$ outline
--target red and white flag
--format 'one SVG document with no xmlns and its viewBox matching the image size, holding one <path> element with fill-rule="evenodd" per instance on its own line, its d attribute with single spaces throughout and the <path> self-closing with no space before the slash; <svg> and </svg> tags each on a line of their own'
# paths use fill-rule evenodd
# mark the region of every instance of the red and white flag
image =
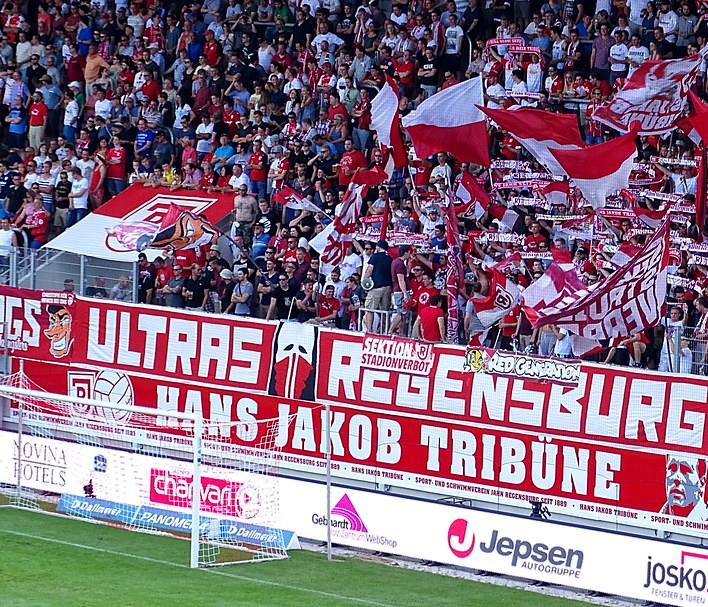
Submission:
<svg viewBox="0 0 708 607">
<path fill-rule="evenodd" d="M 462 177 L 455 191 L 455 196 L 461 203 L 454 208 L 459 217 L 473 218 L 477 218 L 483 214 L 476 215 L 479 204 L 488 203 L 490 196 L 479 184 L 470 173 L 465 172 Z"/>
<path fill-rule="evenodd" d="M 380 91 L 371 102 L 371 129 L 375 131 L 380 144 L 391 148 L 392 152 L 389 164 L 396 168 L 407 166 L 407 156 L 400 129 L 399 100 L 396 83 L 388 75 Z"/>
<path fill-rule="evenodd" d="M 520 288 L 504 274 L 493 269 L 489 287 L 489 292 L 487 296 L 483 298 L 475 298 L 472 300 L 477 317 L 486 329 L 503 318 L 506 314 L 512 310 L 518 301 L 521 293 Z"/>
<path fill-rule="evenodd" d="M 359 185 L 365 185 L 370 188 L 378 185 L 386 181 L 388 176 L 381 166 L 375 166 L 370 169 L 359 169 L 353 173 L 350 183 L 353 183 Z"/>
<path fill-rule="evenodd" d="M 685 99 L 695 79 L 697 71 L 704 60 L 703 53 L 680 59 L 657 61 L 646 61 L 639 66 L 622 88 L 610 101 L 596 110 L 593 115 L 593 119 L 622 132 L 628 132 L 634 123 L 638 123 L 638 133 L 642 135 L 661 134 L 672 129 L 681 115 Z"/>
<path fill-rule="evenodd" d="M 554 263 L 542 278 L 531 285 L 524 293 L 524 308 L 535 329 L 551 323 L 566 328 L 569 333 L 591 340 L 598 340 L 629 336 L 657 324 L 665 314 L 665 294 L 669 256 L 669 223 L 665 222 L 661 229 L 657 231 L 637 255 L 605 281 L 592 289 L 571 284 L 569 268 L 563 266 L 554 268 Z"/>
<path fill-rule="evenodd" d="M 698 174 L 698 186 L 696 194 L 696 224 L 699 228 L 698 241 L 701 242 L 704 240 L 708 192 L 706 177 L 706 164 L 708 161 L 708 106 L 704 103 L 690 90 L 689 95 L 694 107 L 694 112 L 686 118 L 692 126 L 699 139 L 702 143 L 701 149 L 701 161 Z"/>
<path fill-rule="evenodd" d="M 541 277 L 524 290 L 522 297 L 522 306 L 530 323 L 535 326 L 539 319 L 539 311 L 545 309 L 557 302 L 566 300 L 572 297 L 574 293 L 587 290 L 587 286 L 579 278 L 576 266 L 572 263 L 552 263 Z"/>
<path fill-rule="evenodd" d="M 305 197 L 300 196 L 296 191 L 289 187 L 285 186 L 273 195 L 273 201 L 280 203 L 282 205 L 295 210 L 308 210 L 318 214 L 321 210 L 318 206 Z"/>
<path fill-rule="evenodd" d="M 658 210 L 650 210 L 640 207 L 633 207 L 633 211 L 641 223 L 650 228 L 654 229 L 659 228 L 666 216 L 668 209 L 662 211 Z"/>
<path fill-rule="evenodd" d="M 569 181 L 552 181 L 540 191 L 548 203 L 554 206 L 564 205 L 569 206 L 570 186 Z"/>
<path fill-rule="evenodd" d="M 563 172 L 568 175 L 595 209 L 601 208 L 605 206 L 607 196 L 628 186 L 629 177 L 633 167 L 633 160 L 636 155 L 636 130 L 632 129 L 629 133 L 602 144 L 589 146 L 580 150 L 573 150 L 551 149 L 552 153 L 563 168 Z"/>
<path fill-rule="evenodd" d="M 567 173 L 550 152 L 549 148 L 565 150 L 578 150 L 584 147 L 577 124 L 577 117 L 572 114 L 557 114 L 530 108 L 523 108 L 512 110 L 481 108 L 493 121 L 513 135 L 535 158 L 544 165 L 555 175 L 563 175 Z"/>
<path fill-rule="evenodd" d="M 367 186 L 350 183 L 346 196 L 335 210 L 335 219 L 310 241 L 310 246 L 320 253 L 320 273 L 327 274 L 342 263 L 349 251 L 353 240 L 359 218 L 360 212 Z"/>
<path fill-rule="evenodd" d="M 459 343 L 459 325 L 460 317 L 459 294 L 464 288 L 464 278 L 461 240 L 458 225 L 458 218 L 455 210 L 453 196 L 448 188 L 445 196 L 447 203 L 445 210 L 444 219 L 448 244 L 446 281 L 448 308 L 447 331 L 447 343 L 454 344 Z"/>
<path fill-rule="evenodd" d="M 501 261 L 491 266 L 491 269 L 499 272 L 505 274 L 515 269 L 518 269 L 523 263 L 523 259 L 520 252 L 516 251 Z"/>
<path fill-rule="evenodd" d="M 433 95 L 424 101 L 412 112 L 403 118 L 403 125 L 410 137 L 417 156 L 422 159 L 441 151 L 452 153 L 457 161 L 469 162 L 486 167 L 490 166 L 488 139 L 484 115 L 477 106 L 484 104 L 482 78 L 474 78 L 443 90 Z"/>
</svg>

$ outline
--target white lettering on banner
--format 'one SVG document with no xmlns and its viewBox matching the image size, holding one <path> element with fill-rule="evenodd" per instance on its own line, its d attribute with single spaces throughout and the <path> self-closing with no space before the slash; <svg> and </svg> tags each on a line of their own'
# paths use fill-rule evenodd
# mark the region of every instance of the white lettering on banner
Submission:
<svg viewBox="0 0 708 607">
<path fill-rule="evenodd" d="M 78 299 L 76 314 L 76 344 L 74 360 L 50 365 L 37 357 L 24 360 L 30 379 L 59 391 L 79 389 L 73 383 L 80 373 L 95 375 L 101 367 L 120 372 L 131 383 L 136 402 L 156 404 L 160 409 L 200 412 L 211 421 L 205 443 L 218 438 L 219 448 L 252 455 L 262 420 L 281 417 L 277 436 L 282 466 L 307 473 L 322 472 L 327 444 L 325 401 L 330 409 L 332 464 L 339 477 L 367 483 L 375 479 L 411 490 L 422 490 L 516 506 L 531 499 L 546 499 L 567 514 L 616 522 L 619 516 L 647 528 L 689 529 L 681 517 L 664 516 L 665 522 L 650 520 L 666 500 L 664 470 L 667 453 L 690 453 L 701 457 L 706 448 L 705 405 L 708 400 L 708 382 L 705 378 L 662 374 L 582 364 L 577 386 L 543 383 L 533 379 L 465 372 L 465 348 L 435 344 L 427 376 L 396 368 L 367 368 L 362 361 L 367 336 L 331 330 L 318 332 L 314 403 L 266 395 L 276 325 L 168 310 L 155 311 L 131 306 Z M 169 342 L 169 336 L 192 327 L 194 322 L 194 350 Z M 192 428 L 188 423 L 173 428 L 169 443 L 176 446 Z M 169 347 L 173 349 L 171 366 L 176 372 L 147 368 L 167 361 Z M 143 367 L 118 365 L 120 347 L 124 361 L 138 356 Z M 110 425 L 91 423 L 97 435 L 111 437 Z M 390 347 L 382 341 L 366 346 L 373 353 Z M 86 357 L 91 347 L 109 362 Z M 708 536 L 708 522 L 691 532 Z M 631 490 L 638 481 L 647 482 L 646 491 Z M 255 357 L 253 371 L 243 357 Z M 251 382 L 233 381 L 241 379 L 240 369 Z M 91 309 L 98 310 L 90 327 Z M 234 342 L 241 355 L 233 357 Z M 258 338 L 249 342 L 249 331 Z M 296 416 L 288 427 L 289 414 Z M 46 345 L 40 337 L 40 352 Z M 402 358 L 406 352 L 392 351 Z"/>
<path fill-rule="evenodd" d="M 434 351 L 432 345 L 417 341 L 392 339 L 366 335 L 364 339 L 361 362 L 362 367 L 400 371 L 416 375 L 428 375 L 432 369 Z"/>
<path fill-rule="evenodd" d="M 265 325 L 238 326 L 227 322 L 208 322 L 202 319 L 182 318 L 174 315 L 164 316 L 153 313 L 122 311 L 118 314 L 115 310 L 91 307 L 89 313 L 87 348 L 87 360 L 136 369 L 180 374 L 191 378 L 198 377 L 249 385 L 257 383 L 260 373 L 270 365 L 270 359 L 263 356 L 264 351 L 270 352 L 270 345 L 266 343 L 265 330 L 273 330 Z"/>
<path fill-rule="evenodd" d="M 0 336 L 8 340 L 7 347 L 13 353 L 17 351 L 24 351 L 32 347 L 39 347 L 41 331 L 37 316 L 41 315 L 41 305 L 39 300 L 25 299 L 8 295 L 1 295 L 0 300 Z M 8 328 L 7 335 L 3 335 L 6 327 Z"/>
<path fill-rule="evenodd" d="M 620 494 L 620 484 L 614 480 L 614 473 L 621 471 L 621 458 L 619 454 L 564 445 L 559 454 L 559 446 L 551 442 L 551 437 L 541 437 L 537 440 L 520 439 L 502 436 L 498 444 L 493 435 L 482 434 L 480 442 L 473 432 L 450 431 L 445 427 L 422 424 L 420 430 L 420 444 L 427 448 L 426 468 L 428 472 L 436 472 L 460 475 L 470 479 L 478 478 L 508 485 L 533 486 L 536 490 L 545 491 L 552 490 L 579 496 L 591 495 L 598 498 L 617 501 Z M 449 471 L 444 468 L 445 462 L 450 462 Z M 592 480 L 591 494 L 587 487 Z"/>
<path fill-rule="evenodd" d="M 547 307 L 537 310 L 539 317 L 536 327 L 554 323 L 562 326 L 575 335 L 597 340 L 631 335 L 657 324 L 663 314 L 668 254 L 666 239 L 668 224 L 661 228 L 637 257 L 623 267 L 622 271 L 613 275 L 607 283 L 592 291 L 573 293 Z"/>
<path fill-rule="evenodd" d="M 708 401 L 708 385 L 700 383 L 687 390 L 685 384 L 633 375 L 628 376 L 594 369 L 592 374 L 580 373 L 576 388 L 482 373 L 468 374 L 461 370 L 465 363 L 460 353 L 447 348 L 439 350 L 430 378 L 416 378 L 422 387 L 417 395 L 415 409 L 422 414 L 447 416 L 452 419 L 485 421 L 495 424 L 515 424 L 521 427 L 538 428 L 543 423 L 548 430 L 575 433 L 585 431 L 587 435 L 637 445 L 641 443 L 671 450 L 678 446 L 700 450 L 705 444 L 705 413 L 699 403 Z M 332 345 L 333 354 L 324 370 L 326 398 L 332 401 L 356 403 L 370 400 L 370 396 L 382 397 L 377 402 L 384 408 L 398 411 L 408 409 L 411 402 L 402 403 L 400 399 L 401 379 L 393 373 L 362 368 L 357 364 L 356 343 L 334 341 Z"/>
<path fill-rule="evenodd" d="M 482 348 L 473 348 L 468 350 L 465 365 L 465 371 L 474 372 L 480 372 L 545 381 L 573 384 L 577 384 L 580 377 L 580 361 L 568 361 L 551 359 Z"/>
</svg>

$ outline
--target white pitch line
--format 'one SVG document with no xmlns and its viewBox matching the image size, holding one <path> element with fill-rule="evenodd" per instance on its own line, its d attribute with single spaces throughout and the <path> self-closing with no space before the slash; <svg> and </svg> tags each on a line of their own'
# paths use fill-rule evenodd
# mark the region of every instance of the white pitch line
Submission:
<svg viewBox="0 0 708 607">
<path fill-rule="evenodd" d="M 239 580 L 252 582 L 323 596 L 329 598 L 354 602 L 377 607 L 397 607 L 393 605 L 355 597 L 350 597 L 328 592 L 291 585 L 258 578 L 234 574 L 220 570 L 202 567 L 199 571 Z M 2 533 L 44 541 L 77 548 L 89 550 L 124 557 L 137 559 L 159 564 L 191 570 L 190 566 L 145 556 L 131 554 L 98 547 L 69 542 L 57 539 L 3 529 L 0 529 L 0 533 Z"/>
</svg>

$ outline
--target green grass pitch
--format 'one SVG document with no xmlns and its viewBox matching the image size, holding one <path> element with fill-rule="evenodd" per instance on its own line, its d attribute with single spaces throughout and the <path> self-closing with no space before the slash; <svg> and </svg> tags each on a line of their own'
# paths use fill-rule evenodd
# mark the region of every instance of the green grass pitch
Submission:
<svg viewBox="0 0 708 607">
<path fill-rule="evenodd" d="M 514 589 L 368 562 L 353 558 L 336 558 L 329 563 L 324 554 L 293 550 L 288 560 L 226 566 L 209 569 L 192 570 L 187 567 L 189 544 L 182 540 L 144 534 L 54 516 L 0 507 L 0 606 L 25 607 L 33 606 L 150 607 L 208 606 L 271 607 L 347 606 L 400 607 L 498 607 L 574 607 L 588 604 Z"/>
</svg>

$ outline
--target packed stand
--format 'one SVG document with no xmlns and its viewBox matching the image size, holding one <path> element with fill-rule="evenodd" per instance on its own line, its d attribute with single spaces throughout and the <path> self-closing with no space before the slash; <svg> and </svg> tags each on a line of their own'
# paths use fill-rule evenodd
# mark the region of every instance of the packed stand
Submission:
<svg viewBox="0 0 708 607">
<path fill-rule="evenodd" d="M 45 2 L 7 1 L 1 9 L 0 78 L 2 82 L 0 176 L 5 215 L 0 221 L 3 261 L 10 247 L 37 249 L 132 184 L 175 191 L 184 188 L 234 193 L 234 207 L 228 247 L 214 245 L 205 250 L 167 252 L 151 263 L 141 254 L 138 289 L 141 302 L 417 337 L 432 342 L 445 341 L 446 271 L 449 233 L 442 218 L 446 185 L 457 191 L 470 179 L 488 192 L 501 182 L 536 180 L 547 185 L 553 179 L 511 135 L 490 122 L 492 169 L 457 162 L 446 153 L 418 159 L 411 149 L 409 167 L 395 170 L 387 184 L 369 190 L 362 208 L 362 221 L 350 253 L 339 267 L 323 276 L 310 240 L 332 221 L 355 171 L 382 165 L 386 159 L 371 128 L 371 103 L 388 76 L 396 80 L 403 117 L 432 95 L 469 78 L 483 78 L 488 108 L 522 106 L 575 115 L 586 143 L 595 145 L 617 135 L 592 119 L 594 107 L 616 94 L 643 61 L 696 54 L 707 42 L 706 4 L 599 0 L 595 3 L 517 0 L 420 1 L 389 6 L 374 0 L 351 3 L 338 0 L 206 0 L 202 2 L 99 0 L 83 3 L 52 0 Z M 573 357 L 567 334 L 553 325 L 534 331 L 519 305 L 490 327 L 480 322 L 474 302 L 488 296 L 490 266 L 518 250 L 523 260 L 508 270 L 509 279 L 523 287 L 538 279 L 554 258 L 573 262 L 581 279 L 590 285 L 607 278 L 650 235 L 630 207 L 655 210 L 668 201 L 684 208 L 671 216 L 677 251 L 671 262 L 670 310 L 663 325 L 593 354 L 596 360 L 653 368 L 672 369 L 673 342 L 662 337 L 679 329 L 684 336 L 681 369 L 705 374 L 708 256 L 690 255 L 683 244 L 700 236 L 694 219 L 697 184 L 696 145 L 675 129 L 664 137 L 638 137 L 636 164 L 629 190 L 616 196 L 613 215 L 596 214 L 577 188 L 559 197 L 535 188 L 496 188 L 489 208 L 460 218 L 464 269 L 462 341 L 553 356 Z M 124 276 L 118 284 L 93 286 L 90 295 L 120 300 L 130 297 L 129 278 Z M 287 186 L 320 209 L 297 211 L 281 204 L 275 195 Z M 704 97 L 705 65 L 694 88 Z"/>
</svg>

